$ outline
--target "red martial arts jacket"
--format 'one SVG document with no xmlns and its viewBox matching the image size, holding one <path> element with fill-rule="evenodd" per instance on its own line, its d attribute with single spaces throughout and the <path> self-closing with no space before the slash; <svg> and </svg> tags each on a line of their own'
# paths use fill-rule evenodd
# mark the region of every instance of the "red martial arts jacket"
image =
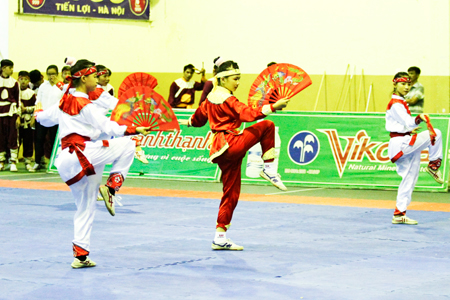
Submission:
<svg viewBox="0 0 450 300">
<path fill-rule="evenodd" d="M 210 156 L 211 161 L 223 154 L 229 147 L 228 141 L 234 136 L 241 134 L 240 127 L 243 122 L 252 122 L 264 118 L 269 114 L 275 111 L 272 105 L 266 105 L 254 109 L 239 101 L 228 89 L 218 86 L 208 95 L 207 101 L 202 102 L 198 109 L 194 113 L 189 120 L 189 126 L 198 127 L 203 127 L 208 120 L 213 134 L 211 145 Z"/>
</svg>

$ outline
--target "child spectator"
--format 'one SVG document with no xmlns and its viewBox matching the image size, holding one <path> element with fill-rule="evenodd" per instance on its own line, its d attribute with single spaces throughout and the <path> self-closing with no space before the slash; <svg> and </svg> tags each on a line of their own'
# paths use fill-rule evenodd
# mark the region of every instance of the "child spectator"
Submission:
<svg viewBox="0 0 450 300">
<path fill-rule="evenodd" d="M 32 158 L 34 150 L 34 128 L 32 128 L 31 123 L 34 111 L 36 99 L 36 96 L 33 90 L 29 88 L 30 78 L 30 74 L 26 71 L 20 71 L 18 80 L 20 85 L 20 93 L 21 103 L 20 108 L 21 112 L 19 132 L 19 146 L 22 145 L 23 155 L 25 162 L 26 169 L 31 172 L 36 172 L 32 167 Z"/>
<path fill-rule="evenodd" d="M 43 110 L 45 110 L 57 103 L 58 103 L 62 96 L 62 92 L 59 86 L 63 83 L 59 81 L 58 76 L 58 69 L 56 65 L 50 65 L 47 69 L 48 80 L 41 84 L 37 95 L 37 99 L 36 103 L 42 103 Z M 35 163 L 33 167 L 34 170 L 38 170 L 42 167 L 41 160 L 44 155 L 44 146 L 46 139 L 47 132 L 49 133 L 50 147 L 52 150 L 57 133 L 58 129 L 58 125 L 53 126 L 49 127 L 45 127 L 36 122 L 35 149 Z"/>
<path fill-rule="evenodd" d="M 9 149 L 10 153 L 10 159 L 11 163 L 10 172 L 17 172 L 17 168 L 16 164 L 18 160 L 18 135 L 17 131 L 20 112 L 19 108 L 20 102 L 20 90 L 18 82 L 12 77 L 14 64 L 10 59 L 3 59 L 0 63 L 1 68 L 0 85 L 0 170 L 5 169 L 6 158 L 6 154 Z"/>
<path fill-rule="evenodd" d="M 35 70 L 30 71 L 30 87 L 35 93 L 37 96 L 39 88 L 45 81 L 43 76 L 39 70 L 35 69 Z"/>
<path fill-rule="evenodd" d="M 70 67 L 71 66 L 64 66 L 62 69 L 62 76 L 61 74 L 63 81 L 64 84 L 68 84 L 69 82 L 70 81 L 66 78 L 69 76 L 71 76 Z"/>
</svg>

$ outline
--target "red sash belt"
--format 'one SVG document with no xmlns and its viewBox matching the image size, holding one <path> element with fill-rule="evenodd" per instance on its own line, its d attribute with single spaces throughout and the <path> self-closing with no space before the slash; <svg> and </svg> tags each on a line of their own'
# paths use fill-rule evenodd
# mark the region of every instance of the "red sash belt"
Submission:
<svg viewBox="0 0 450 300">
<path fill-rule="evenodd" d="M 390 136 L 391 138 L 396 137 L 402 136 L 411 135 L 411 132 L 402 133 L 392 132 L 391 131 Z M 399 158 L 403 156 L 403 152 L 401 151 L 391 159 L 391 162 L 395 163 Z M 413 134 L 409 143 L 409 146 L 413 146 L 414 145 L 417 138 L 417 134 Z"/>
<path fill-rule="evenodd" d="M 223 130 L 217 131 L 213 131 L 212 130 L 213 134 L 224 133 L 225 135 L 228 134 L 236 135 L 240 135 L 242 133 L 237 129 L 232 129 L 230 130 Z"/>
<path fill-rule="evenodd" d="M 83 170 L 74 177 L 65 183 L 69 186 L 77 182 L 84 176 L 89 176 L 95 174 L 95 170 L 93 166 L 84 155 L 82 152 L 86 147 L 85 142 L 90 141 L 89 137 L 82 136 L 75 133 L 69 135 L 62 138 L 61 143 L 62 149 L 69 148 L 69 153 L 73 153 L 75 151 L 79 161 Z"/>
<path fill-rule="evenodd" d="M 396 137 L 402 136 L 411 135 L 411 132 L 400 133 L 396 132 L 390 132 L 390 136 L 391 138 Z"/>
</svg>

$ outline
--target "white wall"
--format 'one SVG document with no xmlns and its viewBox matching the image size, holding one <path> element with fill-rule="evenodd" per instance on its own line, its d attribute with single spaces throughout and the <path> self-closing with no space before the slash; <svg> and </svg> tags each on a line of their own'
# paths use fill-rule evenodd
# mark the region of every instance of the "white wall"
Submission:
<svg viewBox="0 0 450 300">
<path fill-rule="evenodd" d="M 9 32 L 8 28 L 9 22 L 9 2 L 5 0 L 0 0 L 0 59 L 4 58 L 8 58 L 8 52 Z"/>
<path fill-rule="evenodd" d="M 208 71 L 212 68 L 212 59 L 219 55 L 224 55 L 238 62 L 243 73 L 259 73 L 269 61 L 288 62 L 298 65 L 311 74 L 344 74 L 348 63 L 354 65 L 369 75 L 391 75 L 412 65 L 420 66 L 424 75 L 448 76 L 450 68 L 449 57 L 449 0 L 443 0 L 289 0 L 274 1 L 270 0 L 155 0 L 151 1 L 151 22 L 117 21 L 55 17 L 16 16 L 17 0 L 9 0 L 9 54 L 19 69 L 44 68 L 50 64 L 56 63 L 62 65 L 63 58 L 68 55 L 80 58 L 88 58 L 107 65 L 115 72 L 147 71 L 152 72 L 181 72 L 182 66 L 190 62 L 200 67 L 203 60 Z M 30 54 L 30 44 L 33 50 Z"/>
</svg>

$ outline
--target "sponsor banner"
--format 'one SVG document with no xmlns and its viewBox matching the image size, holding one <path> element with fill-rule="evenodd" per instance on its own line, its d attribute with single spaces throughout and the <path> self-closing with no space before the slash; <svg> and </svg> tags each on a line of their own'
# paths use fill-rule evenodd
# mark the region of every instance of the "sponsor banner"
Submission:
<svg viewBox="0 0 450 300">
<path fill-rule="evenodd" d="M 209 140 L 212 135 L 208 124 L 201 128 L 196 128 L 183 126 L 181 131 L 177 132 L 154 132 L 146 136 L 140 135 L 141 143 L 147 159 L 149 163 L 145 164 L 135 158 L 127 176 L 138 176 L 142 178 L 161 178 L 180 180 L 211 181 L 217 182 L 220 177 L 220 171 L 216 164 L 209 162 Z M 61 148 L 59 144 L 55 143 L 49 166 L 49 172 L 57 172 L 54 162 Z M 193 114 L 193 110 L 174 111 L 178 119 L 187 119 Z M 104 171 L 104 175 L 108 175 L 112 165 L 107 165 Z"/>
<path fill-rule="evenodd" d="M 278 161 L 278 172 L 286 186 L 319 186 L 361 188 L 375 189 L 398 188 L 401 178 L 396 172 L 396 165 L 389 160 L 388 153 L 389 136 L 385 128 L 385 113 L 315 113 L 283 112 L 268 116 L 277 125 L 277 149 L 280 154 Z M 260 147 L 251 149 L 244 160 L 242 175 L 242 183 L 267 183 L 258 176 L 263 167 L 260 158 Z M 447 182 L 449 171 L 448 157 L 449 149 L 449 115 L 432 114 L 431 117 L 434 127 L 440 129 L 443 135 L 443 149 L 444 157 L 441 169 Z M 421 168 L 416 190 L 448 191 L 448 184 L 438 184 L 425 171 L 428 161 L 428 150 L 424 150 L 422 154 Z M 422 124 L 422 130 L 426 130 L 426 125 Z"/>
<path fill-rule="evenodd" d="M 119 19 L 149 20 L 150 9 L 149 4 L 150 0 L 23 0 L 23 12 L 27 14 L 41 14 L 80 17 L 100 18 Z"/>
<path fill-rule="evenodd" d="M 396 165 L 389 160 L 388 153 L 389 134 L 385 129 L 384 113 L 326 113 L 280 112 L 267 117 L 276 124 L 276 149 L 279 153 L 279 157 L 276 161 L 278 171 L 287 187 L 304 186 L 377 189 L 397 189 L 401 179 L 396 172 Z M 208 142 L 212 135 L 207 124 L 201 128 L 185 127 L 179 132 L 155 132 L 141 139 L 142 147 L 150 164 L 145 164 L 135 159 L 130 169 L 129 175 L 151 178 L 162 178 L 182 180 L 211 181 L 220 181 L 220 171 L 217 165 L 209 162 L 209 147 Z M 447 191 L 448 187 L 449 161 L 449 139 L 450 119 L 448 115 L 432 114 L 431 117 L 434 127 L 441 130 L 443 137 L 443 150 L 444 156 L 441 168 L 446 183 L 441 185 L 435 182 L 425 170 L 428 162 L 428 150 L 423 151 L 420 174 L 415 190 L 430 191 Z M 255 145 L 243 160 L 242 173 L 242 182 L 249 184 L 270 184 L 258 175 L 263 168 L 261 148 Z M 174 110 L 178 119 L 188 119 L 194 110 Z M 50 164 L 49 171 L 57 171 L 53 164 L 59 148 L 55 146 Z M 109 173 L 110 166 L 106 166 L 105 175 Z M 426 125 L 422 124 L 421 127 L 426 131 Z"/>
</svg>

